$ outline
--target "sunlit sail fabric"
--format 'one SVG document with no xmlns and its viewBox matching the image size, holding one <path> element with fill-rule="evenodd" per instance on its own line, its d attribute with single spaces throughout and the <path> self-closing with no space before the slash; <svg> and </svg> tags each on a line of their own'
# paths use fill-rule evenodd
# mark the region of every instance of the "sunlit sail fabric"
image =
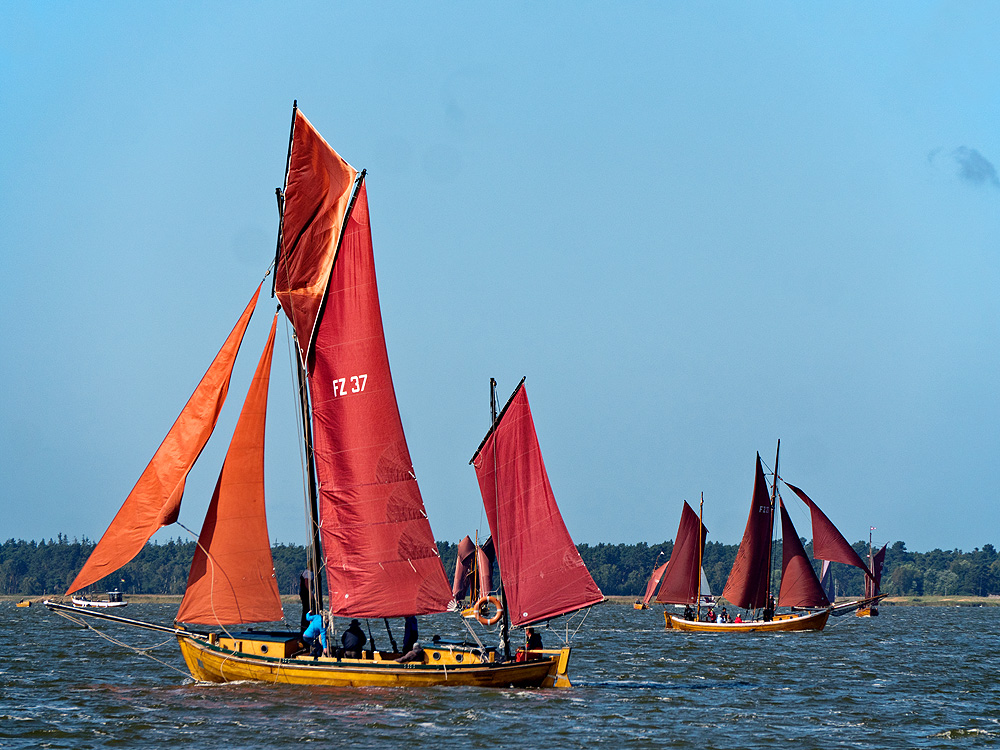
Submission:
<svg viewBox="0 0 1000 750">
<path fill-rule="evenodd" d="M 666 572 L 656 597 L 656 603 L 696 604 L 701 576 L 701 569 L 699 557 L 708 531 L 701 523 L 697 515 L 686 501 L 684 502 L 680 521 Z"/>
<path fill-rule="evenodd" d="M 323 302 L 334 261 L 344 219 L 357 172 L 333 150 L 300 111 L 296 109 L 282 224 L 280 252 L 275 272 L 275 290 L 282 307 L 294 327 L 303 363 L 307 360 L 318 316 Z"/>
<path fill-rule="evenodd" d="M 522 383 L 517 389 L 473 460 L 500 569 L 501 580 L 508 604 L 512 625 L 519 626 L 552 618 L 603 601 L 603 596 L 587 570 L 563 522 L 545 470 L 525 390 Z"/>
<path fill-rule="evenodd" d="M 782 502 L 778 499 L 782 526 L 782 574 L 778 602 L 778 606 L 801 607 L 820 607 L 827 606 L 829 602 L 825 593 Z"/>
<path fill-rule="evenodd" d="M 268 387 L 275 336 L 276 315 L 268 339 L 248 392 L 203 525 L 190 570 L 187 588 L 176 618 L 180 622 L 220 625 L 277 621 L 284 617 L 275 579 L 265 509 L 264 486 L 264 444 Z"/>
<path fill-rule="evenodd" d="M 768 593 L 768 569 L 770 565 L 770 556 L 773 513 L 759 455 L 756 459 L 755 481 L 749 517 L 735 562 L 722 593 L 723 598 L 740 608 L 759 608 L 766 604 Z"/>
<path fill-rule="evenodd" d="M 260 291 L 259 285 L 249 304 L 123 504 L 120 510 L 67 591 L 67 595 L 94 583 L 117 570 L 134 558 L 157 530 L 176 521 L 183 495 L 186 478 L 213 431 L 226 396 L 234 363 Z"/>
<path fill-rule="evenodd" d="M 409 454 L 395 396 L 383 332 L 373 256 L 366 191 L 362 183 L 346 226 L 317 330 L 309 376 L 312 405 L 315 461 L 319 483 L 320 527 L 331 613 L 337 616 L 364 617 L 398 617 L 446 611 L 453 595 L 429 525 Z"/>
<path fill-rule="evenodd" d="M 872 576 L 867 566 L 853 548 L 819 507 L 800 489 L 786 482 L 785 483 L 810 509 L 813 538 L 813 554 L 815 558 L 848 564 L 859 568 L 865 572 L 867 577 Z"/>
<path fill-rule="evenodd" d="M 642 602 L 647 606 L 656 594 L 662 581 L 665 570 L 667 569 L 668 563 L 664 563 L 654 569 L 648 582 Z"/>
</svg>

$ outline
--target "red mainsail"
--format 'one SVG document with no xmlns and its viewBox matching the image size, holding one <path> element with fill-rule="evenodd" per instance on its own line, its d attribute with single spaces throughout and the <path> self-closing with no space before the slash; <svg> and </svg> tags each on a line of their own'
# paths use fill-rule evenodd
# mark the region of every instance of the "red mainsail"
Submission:
<svg viewBox="0 0 1000 750">
<path fill-rule="evenodd" d="M 259 286 L 235 327 L 177 418 L 110 525 L 67 591 L 67 595 L 96 582 L 114 572 L 134 558 L 157 530 L 177 520 L 187 476 L 213 431 L 226 396 L 234 363 L 260 291 Z"/>
<path fill-rule="evenodd" d="M 877 552 L 871 557 L 872 574 L 873 578 L 865 580 L 865 598 L 874 597 L 880 595 L 880 585 L 887 546 L 887 543 Z"/>
<path fill-rule="evenodd" d="M 701 575 L 700 554 L 708 531 L 701 523 L 698 516 L 685 500 L 682 510 L 681 519 L 664 578 L 656 597 L 656 603 L 696 604 Z"/>
<path fill-rule="evenodd" d="M 504 409 L 473 459 L 499 564 L 502 583 L 508 604 L 512 625 L 519 626 L 550 619 L 603 601 L 603 595 L 591 577 L 566 528 L 555 500 L 544 466 L 523 381 Z"/>
<path fill-rule="evenodd" d="M 246 398 L 203 525 L 191 567 L 186 591 L 176 618 L 180 622 L 216 625 L 278 621 L 284 617 L 275 578 L 265 511 L 264 482 L 264 444 L 268 388 L 277 316 L 274 317 L 268 339 Z"/>
<path fill-rule="evenodd" d="M 733 604 L 744 609 L 764 607 L 768 594 L 768 569 L 770 565 L 771 536 L 773 525 L 773 513 L 759 454 L 756 459 L 756 469 L 753 495 L 748 520 L 735 562 L 721 596 Z"/>
<path fill-rule="evenodd" d="M 782 525 L 782 575 L 778 601 L 778 606 L 801 607 L 824 607 L 830 604 L 824 591 L 782 502 L 779 497 L 779 506 Z"/>
<path fill-rule="evenodd" d="M 784 483 L 807 505 L 810 510 L 813 535 L 813 554 L 815 558 L 848 564 L 859 568 L 865 572 L 867 577 L 871 578 L 871 572 L 857 553 L 835 526 L 817 505 L 800 489 L 786 482 Z"/>
<path fill-rule="evenodd" d="M 292 147 L 290 155 L 281 233 L 281 249 L 275 271 L 275 290 L 282 307 L 294 327 L 303 363 L 307 361 L 318 317 L 326 292 L 357 171 L 343 160 L 328 144 L 297 108 L 294 115 Z"/>
<path fill-rule="evenodd" d="M 330 612 L 337 617 L 399 617 L 444 612 L 452 600 L 452 593 L 429 525 L 407 447 L 391 377 L 380 312 L 365 186 L 361 184 L 347 222 L 315 337 L 313 358 L 308 372 L 312 403 L 315 462 L 319 483 L 320 530 L 329 590 Z"/>
</svg>

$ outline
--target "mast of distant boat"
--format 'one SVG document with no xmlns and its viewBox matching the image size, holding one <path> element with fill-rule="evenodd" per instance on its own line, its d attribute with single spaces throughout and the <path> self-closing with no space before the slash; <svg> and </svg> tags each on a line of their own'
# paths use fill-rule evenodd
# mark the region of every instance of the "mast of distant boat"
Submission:
<svg viewBox="0 0 1000 750">
<path fill-rule="evenodd" d="M 699 513 L 698 546 L 698 566 L 696 603 L 697 609 L 696 621 L 700 621 L 701 589 L 701 575 L 703 555 L 703 546 L 704 536 L 702 532 L 703 526 L 703 510 L 704 494 L 702 491 L 700 500 Z"/>
<path fill-rule="evenodd" d="M 770 519 L 771 528 L 769 538 L 769 548 L 768 563 L 766 571 L 767 587 L 766 585 L 767 597 L 764 606 L 766 610 L 772 596 L 771 591 L 773 560 L 774 536 L 774 519 L 777 495 L 778 469 L 778 465 L 780 450 L 780 438 L 777 442 L 775 461 L 773 472 L 770 502 L 770 508 L 771 512 Z"/>
</svg>

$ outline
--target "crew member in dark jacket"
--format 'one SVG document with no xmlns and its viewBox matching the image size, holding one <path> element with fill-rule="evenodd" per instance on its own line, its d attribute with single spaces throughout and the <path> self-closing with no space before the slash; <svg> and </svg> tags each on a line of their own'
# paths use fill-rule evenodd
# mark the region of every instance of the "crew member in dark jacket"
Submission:
<svg viewBox="0 0 1000 750">
<path fill-rule="evenodd" d="M 347 658 L 360 658 L 362 651 L 367 639 L 361 628 L 358 620 L 355 619 L 351 621 L 349 628 L 342 634 L 343 656 Z"/>
</svg>

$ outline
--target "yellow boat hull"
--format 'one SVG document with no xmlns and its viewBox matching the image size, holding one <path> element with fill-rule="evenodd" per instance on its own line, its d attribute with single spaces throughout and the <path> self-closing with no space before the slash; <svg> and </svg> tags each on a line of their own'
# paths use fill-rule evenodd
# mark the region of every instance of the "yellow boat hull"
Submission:
<svg viewBox="0 0 1000 750">
<path fill-rule="evenodd" d="M 666 629 L 670 629 L 693 632 L 734 633 L 767 632 L 818 631 L 824 628 L 830 613 L 829 609 L 823 611 L 796 615 L 776 615 L 771 621 L 753 621 L 737 623 L 717 623 L 689 621 L 664 611 Z"/>
<path fill-rule="evenodd" d="M 426 647 L 424 663 L 401 664 L 389 659 L 383 660 L 377 652 L 373 658 L 357 659 L 282 655 L 282 643 L 262 641 L 246 642 L 219 637 L 214 644 L 198 637 L 178 635 L 178 640 L 182 654 L 193 678 L 205 682 L 255 681 L 274 683 L 345 687 L 440 686 L 515 687 L 569 687 L 570 683 L 567 672 L 571 647 L 540 651 L 541 656 L 525 662 L 498 662 L 481 660 L 477 653 L 447 648 Z M 261 645 L 274 656 L 266 656 L 259 653 Z"/>
</svg>

